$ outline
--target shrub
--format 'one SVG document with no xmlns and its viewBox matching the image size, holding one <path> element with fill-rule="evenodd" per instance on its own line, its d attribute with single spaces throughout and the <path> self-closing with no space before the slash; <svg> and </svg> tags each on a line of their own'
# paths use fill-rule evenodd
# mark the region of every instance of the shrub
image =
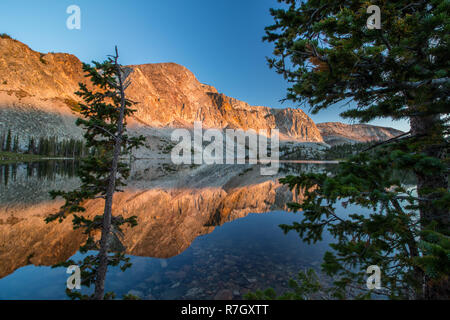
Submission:
<svg viewBox="0 0 450 320">
<path fill-rule="evenodd" d="M 9 39 L 14 40 L 11 36 L 5 33 L 0 33 L 0 38 L 7 39 Z"/>
</svg>

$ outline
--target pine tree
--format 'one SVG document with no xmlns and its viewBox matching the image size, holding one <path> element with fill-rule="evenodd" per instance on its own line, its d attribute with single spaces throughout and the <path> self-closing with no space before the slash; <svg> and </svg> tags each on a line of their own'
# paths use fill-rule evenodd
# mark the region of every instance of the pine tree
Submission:
<svg viewBox="0 0 450 320">
<path fill-rule="evenodd" d="M 16 135 L 14 139 L 13 149 L 14 150 L 12 151 L 17 153 L 19 150 L 19 137 Z"/>
<path fill-rule="evenodd" d="M 27 152 L 29 154 L 34 154 L 35 152 L 34 153 L 35 146 L 34 139 L 33 137 L 29 137 L 28 139 L 28 143 Z"/>
<path fill-rule="evenodd" d="M 0 136 L 0 149 L 1 151 L 5 151 L 5 136 L 3 132 Z"/>
<path fill-rule="evenodd" d="M 125 224 L 132 226 L 136 225 L 136 216 L 125 219 L 119 215 L 115 217 L 112 213 L 113 194 L 125 185 L 125 180 L 129 174 L 129 165 L 125 162 L 121 161 L 120 156 L 126 156 L 133 149 L 142 145 L 143 137 L 128 137 L 126 127 L 126 118 L 136 111 L 131 108 L 133 102 L 125 98 L 125 90 L 130 83 L 127 78 L 132 70 L 118 65 L 118 53 L 116 47 L 116 54 L 103 63 L 93 62 L 94 66 L 83 64 L 83 69 L 89 77 L 95 89 L 91 92 L 85 84 L 79 83 L 80 90 L 75 93 L 86 102 L 80 104 L 81 114 L 85 117 L 77 119 L 76 124 L 85 128 L 84 136 L 88 146 L 97 151 L 81 161 L 79 174 L 82 184 L 78 189 L 69 192 L 55 191 L 50 192 L 53 198 L 60 196 L 64 198 L 66 202 L 59 213 L 49 216 L 46 221 L 61 220 L 71 213 L 74 217 L 73 221 L 76 228 L 84 228 L 88 238 L 86 243 L 82 246 L 80 251 L 99 250 L 98 256 L 89 256 L 83 260 L 81 268 L 84 275 L 83 284 L 89 286 L 95 283 L 95 293 L 89 298 L 98 299 L 111 298 L 111 293 L 104 294 L 104 284 L 108 265 L 120 265 L 123 270 L 130 265 L 124 255 L 123 251 L 111 247 L 114 242 L 116 247 L 123 248 L 120 242 L 121 226 Z M 77 213 L 86 211 L 82 204 L 87 200 L 101 197 L 105 202 L 103 215 L 89 219 Z M 94 232 L 100 232 L 100 241 L 94 240 Z M 78 294 L 72 293 L 72 297 L 87 298 Z"/>
<path fill-rule="evenodd" d="M 300 104 L 309 103 L 314 114 L 339 102 L 348 108 L 340 116 L 364 122 L 379 118 L 408 119 L 412 128 L 409 132 L 387 143 L 375 146 L 368 152 L 360 152 L 349 160 L 340 164 L 334 174 L 304 174 L 286 177 L 282 182 L 305 191 L 305 203 L 291 203 L 291 209 L 303 210 L 301 222 L 283 227 L 285 231 L 296 230 L 305 241 L 319 241 L 325 228 L 335 237 L 336 242 L 332 244 L 333 252 L 328 252 L 324 258 L 323 271 L 336 278 L 336 294 L 341 298 L 351 285 L 357 284 L 364 288 L 365 268 L 372 264 L 381 266 L 384 287 L 391 298 L 446 299 L 450 297 L 449 267 L 450 199 L 448 184 L 448 151 L 449 91 L 450 87 L 449 66 L 450 2 L 442 0 L 422 1 L 376 1 L 369 3 L 381 7 L 381 29 L 368 28 L 367 1 L 301 1 L 283 0 L 288 7 L 270 11 L 276 23 L 266 28 L 265 40 L 275 44 L 274 57 L 269 59 L 269 65 L 293 84 L 288 90 L 287 99 Z M 368 216 L 354 214 L 344 217 L 336 214 L 335 207 L 338 202 L 369 208 L 373 213 Z M 410 190 L 401 181 L 399 174 L 414 174 L 417 188 Z"/>
<path fill-rule="evenodd" d="M 8 132 L 6 140 L 5 151 L 10 152 L 8 151 L 12 151 L 11 144 L 12 142 L 11 129 L 9 129 Z"/>
<path fill-rule="evenodd" d="M 56 136 L 55 138 L 54 136 L 49 139 L 49 155 L 51 156 L 55 156 L 57 153 L 57 143 Z"/>
</svg>

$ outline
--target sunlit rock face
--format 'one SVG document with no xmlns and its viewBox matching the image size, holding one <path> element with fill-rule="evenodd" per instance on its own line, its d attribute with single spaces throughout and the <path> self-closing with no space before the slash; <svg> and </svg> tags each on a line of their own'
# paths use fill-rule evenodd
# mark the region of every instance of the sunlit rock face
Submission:
<svg viewBox="0 0 450 320">
<path fill-rule="evenodd" d="M 368 142 L 375 141 L 384 141 L 395 137 L 403 133 L 402 131 L 387 127 L 383 127 L 365 124 L 355 124 L 351 125 L 338 122 L 327 122 L 316 124 L 325 142 L 330 145 L 336 145 L 348 143 Z"/>
<path fill-rule="evenodd" d="M 135 228 L 125 228 L 123 241 L 127 254 L 141 256 L 165 258 L 174 256 L 186 250 L 197 236 L 212 232 L 216 226 L 252 213 L 260 213 L 285 208 L 286 203 L 293 200 L 294 196 L 286 187 L 279 184 L 276 177 L 260 176 L 258 166 L 239 165 L 229 166 L 203 166 L 188 170 L 178 170 L 176 173 L 152 180 L 153 172 L 159 170 L 157 166 L 148 166 L 148 170 L 142 171 L 142 165 L 135 165 L 131 176 L 140 178 L 129 182 L 126 191 L 114 194 L 113 213 L 126 217 L 137 216 L 138 224 Z M 1 186 L 0 207 L 0 277 L 4 277 L 18 268 L 29 264 L 42 265 L 51 265 L 66 260 L 77 251 L 85 236 L 78 230 L 73 230 L 70 218 L 61 223 L 55 222 L 47 224 L 43 221 L 47 215 L 57 212 L 62 204 L 61 200 L 50 200 L 47 194 L 50 189 L 71 188 L 78 184 L 75 178 L 62 178 L 35 184 L 31 178 L 28 188 L 28 201 L 19 201 L 7 197 L 25 186 L 15 183 Z M 86 216 L 92 217 L 103 212 L 103 201 L 99 199 L 86 203 Z"/>
<path fill-rule="evenodd" d="M 192 126 L 194 121 L 202 121 L 204 127 L 211 128 L 235 128 L 261 130 L 267 130 L 268 134 L 273 129 L 279 129 L 282 138 L 304 141 L 323 142 L 320 133 L 312 120 L 301 109 L 276 109 L 260 106 L 251 106 L 246 103 L 219 93 L 214 87 L 200 83 L 192 73 L 184 67 L 173 63 L 161 63 L 132 66 L 133 70 L 131 77 L 132 83 L 127 92 L 132 99 L 141 102 L 135 117 L 152 126 Z"/>
<path fill-rule="evenodd" d="M 281 139 L 301 141 L 322 142 L 321 134 L 311 119 L 301 109 L 277 109 L 253 106 L 220 93 L 212 86 L 200 83 L 189 69 L 174 63 L 159 63 L 130 66 L 133 70 L 131 77 L 132 84 L 127 90 L 128 97 L 139 104 L 135 106 L 137 112 L 129 122 L 132 128 L 192 127 L 194 121 L 202 121 L 204 126 L 210 128 L 238 128 L 270 131 L 275 128 L 280 130 Z M 20 134 L 22 138 L 21 145 L 25 145 L 27 135 L 42 136 L 57 136 L 61 138 L 81 138 L 82 132 L 75 124 L 78 97 L 74 93 L 78 88 L 78 82 L 86 82 L 82 68 L 82 63 L 74 55 L 62 53 L 49 53 L 45 54 L 34 51 L 24 44 L 18 41 L 0 38 L 0 131 L 11 129 L 14 134 Z"/>
</svg>

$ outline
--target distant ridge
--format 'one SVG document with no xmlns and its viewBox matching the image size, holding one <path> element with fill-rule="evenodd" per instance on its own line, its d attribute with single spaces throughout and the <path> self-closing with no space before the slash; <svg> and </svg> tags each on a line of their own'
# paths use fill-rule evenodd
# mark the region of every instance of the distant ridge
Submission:
<svg viewBox="0 0 450 320">
<path fill-rule="evenodd" d="M 202 121 L 204 127 L 223 128 L 235 128 L 265 130 L 269 133 L 273 129 L 279 129 L 281 139 L 312 142 L 323 142 L 322 136 L 315 124 L 302 110 L 289 108 L 280 109 L 258 106 L 253 106 L 218 92 L 214 87 L 200 83 L 189 69 L 174 63 L 159 63 L 128 66 L 133 69 L 131 76 L 132 85 L 127 89 L 128 98 L 137 102 L 134 126 L 158 128 L 165 127 L 189 127 L 196 121 Z M 11 129 L 14 134 L 41 136 L 57 136 L 62 138 L 81 137 L 81 130 L 74 125 L 78 98 L 74 93 L 78 88 L 78 82 L 86 82 L 80 60 L 73 55 L 65 53 L 39 53 L 19 41 L 0 36 L 0 132 Z"/>
<path fill-rule="evenodd" d="M 377 126 L 366 124 L 354 124 L 350 125 L 339 122 L 326 122 L 317 124 L 323 138 L 326 143 L 332 145 L 336 145 L 348 143 L 366 142 L 375 141 L 384 141 L 395 137 L 405 132 L 393 128 Z"/>
</svg>

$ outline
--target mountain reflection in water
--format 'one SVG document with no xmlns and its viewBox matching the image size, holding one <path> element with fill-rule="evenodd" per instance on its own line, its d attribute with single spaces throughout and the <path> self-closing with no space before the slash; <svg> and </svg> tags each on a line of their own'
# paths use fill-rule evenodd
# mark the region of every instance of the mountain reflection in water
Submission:
<svg viewBox="0 0 450 320">
<path fill-rule="evenodd" d="M 142 161 L 132 163 L 132 172 L 126 189 L 114 196 L 113 211 L 126 217 L 137 215 L 138 225 L 134 228 L 124 229 L 123 241 L 128 255 L 132 256 L 133 267 L 123 273 L 111 267 L 107 279 L 107 290 L 113 290 L 120 296 L 130 291 L 146 299 L 178 299 L 241 298 L 246 291 L 272 286 L 282 291 L 287 288 L 287 280 L 302 269 L 319 266 L 325 245 L 308 246 L 302 243 L 296 234 L 284 235 L 278 225 L 295 221 L 296 215 L 286 212 L 286 203 L 294 200 L 301 201 L 302 195 L 296 195 L 278 182 L 278 178 L 298 171 L 317 171 L 334 164 L 308 163 L 282 163 L 278 176 L 261 176 L 258 165 L 217 165 L 192 167 Z M 70 190 L 79 184 L 75 174 L 78 163 L 71 161 L 52 161 L 30 164 L 0 165 L 0 241 L 0 299 L 21 298 L 64 299 L 65 282 L 67 278 L 64 268 L 54 269 L 47 267 L 80 255 L 77 251 L 84 238 L 80 230 L 73 230 L 70 218 L 62 223 L 45 224 L 44 219 L 47 215 L 56 212 L 62 204 L 62 200 L 51 200 L 47 191 L 54 189 Z M 103 213 L 102 200 L 96 200 L 86 203 L 88 217 Z"/>
</svg>

